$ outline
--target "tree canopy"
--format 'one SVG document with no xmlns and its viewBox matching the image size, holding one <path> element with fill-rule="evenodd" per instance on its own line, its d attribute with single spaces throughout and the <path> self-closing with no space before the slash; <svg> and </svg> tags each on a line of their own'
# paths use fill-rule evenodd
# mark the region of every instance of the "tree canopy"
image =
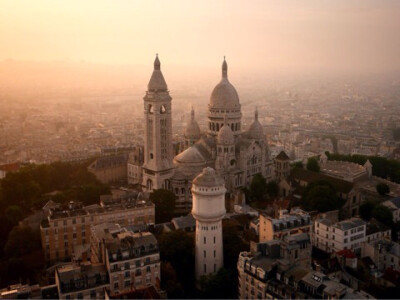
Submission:
<svg viewBox="0 0 400 300">
<path fill-rule="evenodd" d="M 317 159 L 313 157 L 310 157 L 307 162 L 306 169 L 307 167 L 307 170 L 311 171 L 318 172 L 320 171 L 320 167 Z"/>
<path fill-rule="evenodd" d="M 390 193 L 390 189 L 388 185 L 384 183 L 378 183 L 376 186 L 376 191 L 382 196 L 386 195 Z"/>
<path fill-rule="evenodd" d="M 175 203 L 176 198 L 175 194 L 168 190 L 162 189 L 158 189 L 153 191 L 150 195 L 150 199 L 155 205 L 155 219 L 156 223 L 161 223 L 171 221 L 174 215 Z"/>
<path fill-rule="evenodd" d="M 267 190 L 267 186 L 266 179 L 262 176 L 263 175 L 259 173 L 254 175 L 250 184 L 249 190 L 250 196 L 253 202 L 254 201 L 263 200 L 266 194 Z"/>
<path fill-rule="evenodd" d="M 344 202 L 343 199 L 338 198 L 335 190 L 329 182 L 323 181 L 317 181 L 309 184 L 306 188 L 304 192 L 301 204 L 304 209 L 309 211 L 316 210 L 320 212 L 324 212 L 339 209 L 343 206 Z"/>
<path fill-rule="evenodd" d="M 165 265 L 163 270 L 169 274 L 173 274 L 172 268 L 176 273 L 176 277 L 178 282 L 174 282 L 175 287 L 171 287 L 171 295 L 167 295 L 172 298 L 180 298 L 184 297 L 187 298 L 194 297 L 195 285 L 194 287 L 195 279 L 195 272 L 194 265 L 195 267 L 194 248 L 194 238 L 191 234 L 181 230 L 177 230 L 161 234 L 158 239 L 160 252 L 160 258 L 163 264 L 170 264 L 171 267 Z M 179 290 L 179 283 L 181 284 L 183 290 Z M 163 280 L 166 280 L 165 276 L 162 280 L 163 285 Z"/>
<path fill-rule="evenodd" d="M 278 196 L 279 192 L 279 187 L 276 181 L 271 181 L 269 182 L 268 182 L 266 187 L 266 191 L 269 196 L 269 197 L 274 198 Z"/>
</svg>

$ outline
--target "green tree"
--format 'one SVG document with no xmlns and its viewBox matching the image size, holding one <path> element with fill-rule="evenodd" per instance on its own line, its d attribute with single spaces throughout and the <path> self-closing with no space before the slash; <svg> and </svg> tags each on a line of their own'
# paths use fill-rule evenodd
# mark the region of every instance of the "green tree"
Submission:
<svg viewBox="0 0 400 300">
<path fill-rule="evenodd" d="M 393 216 L 391 210 L 387 207 L 382 205 L 378 205 L 374 207 L 372 211 L 372 216 L 379 221 L 384 224 L 391 227 L 393 224 Z"/>
<path fill-rule="evenodd" d="M 376 191 L 382 196 L 389 194 L 390 190 L 389 186 L 387 184 L 383 183 L 378 183 L 376 186 Z"/>
<path fill-rule="evenodd" d="M 150 195 L 150 199 L 155 205 L 155 217 L 156 223 L 160 223 L 169 221 L 174 217 L 175 201 L 176 197 L 171 191 L 163 189 L 158 189 L 153 191 Z"/>
<path fill-rule="evenodd" d="M 160 252 L 161 261 L 165 263 L 170 263 L 172 267 L 176 272 L 177 279 L 181 284 L 183 289 L 182 293 L 187 297 L 193 297 L 195 289 L 194 282 L 195 284 L 195 271 L 194 264 L 195 266 L 194 249 L 194 238 L 191 234 L 181 230 L 177 230 L 161 234 L 158 239 Z"/>
<path fill-rule="evenodd" d="M 161 262 L 161 285 L 162 289 L 166 291 L 169 298 L 172 299 L 179 299 L 184 298 L 185 294 L 184 295 L 182 284 L 178 281 L 176 272 L 170 262 Z"/>
<path fill-rule="evenodd" d="M 230 269 L 225 268 L 221 268 L 216 274 L 211 274 L 207 276 L 203 276 L 200 280 L 200 284 L 201 288 L 200 298 L 207 299 L 237 299 L 237 286 L 232 286 L 232 278 L 237 275 Z"/>
<path fill-rule="evenodd" d="M 318 162 L 316 158 L 312 157 L 310 157 L 307 162 L 306 169 L 307 167 L 307 170 L 311 171 L 318 172 L 320 171 L 320 167 Z"/>
<path fill-rule="evenodd" d="M 299 162 L 295 162 L 292 166 L 294 168 L 304 168 L 302 161 L 297 161 Z"/>
<path fill-rule="evenodd" d="M 328 182 L 324 181 L 317 181 L 311 183 L 307 186 L 303 195 L 301 204 L 303 208 L 309 211 L 316 210 L 320 212 L 324 212 L 338 209 L 342 207 L 344 203 L 344 200 L 338 198 L 335 189 Z"/>
<path fill-rule="evenodd" d="M 5 254 L 9 257 L 18 257 L 32 252 L 40 248 L 40 237 L 39 232 L 34 232 L 30 227 L 25 227 L 15 226 L 11 231 L 8 238 L 7 242 L 4 247 Z"/>
<path fill-rule="evenodd" d="M 266 194 L 267 188 L 267 186 L 266 179 L 262 176 L 263 175 L 259 173 L 254 175 L 250 184 L 250 195 L 253 201 L 262 200 L 263 200 Z"/>
<path fill-rule="evenodd" d="M 377 204 L 377 202 L 372 200 L 368 200 L 361 204 L 359 209 L 360 217 L 367 221 L 369 221 L 372 217 L 372 212 L 375 207 Z"/>
<path fill-rule="evenodd" d="M 267 183 L 266 190 L 267 194 L 272 198 L 274 198 L 278 196 L 279 192 L 279 187 L 276 181 L 271 181 Z"/>
<path fill-rule="evenodd" d="M 23 212 L 20 206 L 16 205 L 9 205 L 5 211 L 5 216 L 12 224 L 16 224 L 21 220 L 23 216 Z"/>
</svg>

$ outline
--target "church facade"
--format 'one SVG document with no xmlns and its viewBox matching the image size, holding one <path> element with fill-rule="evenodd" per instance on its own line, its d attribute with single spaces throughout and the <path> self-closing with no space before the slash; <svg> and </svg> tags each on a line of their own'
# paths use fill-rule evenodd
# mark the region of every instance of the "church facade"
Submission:
<svg viewBox="0 0 400 300">
<path fill-rule="evenodd" d="M 228 65 L 224 58 L 222 66 L 222 78 L 212 91 L 208 108 L 208 127 L 206 132 L 201 132 L 195 119 L 193 108 L 185 133 L 185 150 L 174 157 L 172 146 L 172 112 L 171 99 L 166 82 L 161 71 L 159 58 L 157 56 L 154 63 L 154 70 L 148 85 L 148 89 L 144 97 L 145 130 L 144 159 L 142 175 L 142 186 L 145 191 L 150 192 L 155 189 L 168 189 L 174 192 L 177 197 L 176 210 L 190 211 L 192 204 L 191 185 L 194 178 L 202 172 L 203 168 L 212 167 L 225 182 L 227 193 L 233 197 L 239 194 L 241 189 L 249 184 L 255 174 L 260 173 L 269 181 L 273 179 L 274 173 L 273 166 L 263 128 L 258 119 L 258 110 L 255 111 L 253 124 L 246 130 L 242 130 L 241 117 L 242 119 L 241 107 L 238 94 L 235 88 L 228 80 Z"/>
</svg>

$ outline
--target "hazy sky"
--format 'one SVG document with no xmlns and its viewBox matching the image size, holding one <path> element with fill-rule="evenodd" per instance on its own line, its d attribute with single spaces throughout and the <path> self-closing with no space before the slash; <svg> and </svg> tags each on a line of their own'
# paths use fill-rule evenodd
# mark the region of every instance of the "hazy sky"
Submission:
<svg viewBox="0 0 400 300">
<path fill-rule="evenodd" d="M 227 56 L 229 63 L 238 68 L 249 68 L 296 71 L 305 69 L 318 70 L 346 70 L 387 71 L 400 70 L 400 1 L 380 0 L 364 0 L 266 1 L 220 1 L 216 0 L 178 1 L 166 0 L 160 1 L 108 0 L 0 0 L 0 60 L 7 59 L 43 61 L 52 60 L 65 60 L 112 64 L 147 64 L 153 61 L 155 53 L 159 53 L 163 64 L 207 67 L 220 65 L 223 55 Z"/>
</svg>

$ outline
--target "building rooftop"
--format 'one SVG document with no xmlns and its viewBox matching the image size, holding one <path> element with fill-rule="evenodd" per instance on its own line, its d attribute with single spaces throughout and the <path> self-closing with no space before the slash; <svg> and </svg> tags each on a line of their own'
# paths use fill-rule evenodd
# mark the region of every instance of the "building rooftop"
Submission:
<svg viewBox="0 0 400 300">
<path fill-rule="evenodd" d="M 70 264 L 62 266 L 56 269 L 56 276 L 58 276 L 60 284 L 60 292 L 63 294 L 82 290 L 108 284 L 108 275 L 107 270 L 105 265 L 100 263 L 96 264 L 92 264 L 89 262 L 85 263 L 77 264 Z"/>
<path fill-rule="evenodd" d="M 333 226 L 339 229 L 344 231 L 359 227 L 367 224 L 366 223 L 366 222 L 361 219 L 357 218 L 351 218 L 334 224 Z"/>
</svg>

